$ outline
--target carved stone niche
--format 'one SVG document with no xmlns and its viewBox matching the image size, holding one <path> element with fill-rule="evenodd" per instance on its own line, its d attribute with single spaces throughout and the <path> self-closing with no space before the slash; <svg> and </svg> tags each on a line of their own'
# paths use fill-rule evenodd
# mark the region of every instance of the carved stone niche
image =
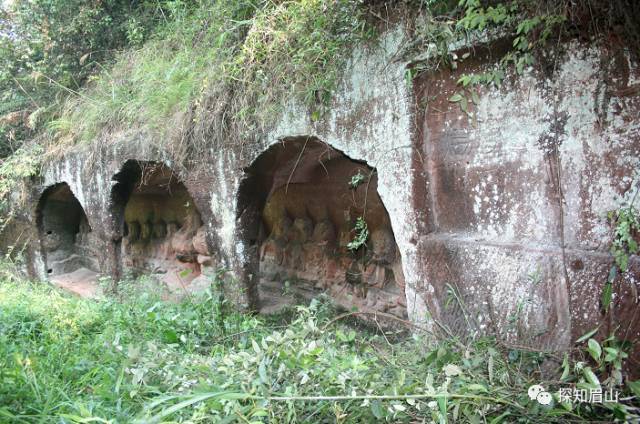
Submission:
<svg viewBox="0 0 640 424">
<path fill-rule="evenodd" d="M 268 149 L 247 170 L 247 174 L 239 193 L 240 225 L 246 230 L 242 238 L 249 248 L 256 247 L 258 253 L 253 264 L 249 268 L 258 275 L 256 302 L 261 310 L 269 312 L 300 299 L 309 299 L 323 291 L 329 294 L 338 305 L 350 310 L 354 308 L 364 312 L 383 312 L 403 319 L 407 316 L 401 261 L 387 212 L 377 192 L 377 177 L 375 170 L 363 163 L 351 160 L 347 156 L 316 139 L 288 139 Z M 354 228 L 358 217 L 363 217 L 367 224 L 369 235 L 367 242 L 355 251 L 349 250 L 348 245 L 356 236 Z M 349 183 L 356 174 L 364 177 L 360 184 L 353 188 Z"/>
<path fill-rule="evenodd" d="M 81 270 L 85 273 L 95 273 L 99 271 L 98 254 L 98 242 L 92 233 L 84 210 L 67 183 L 62 182 L 47 188 L 40 197 L 36 211 L 36 218 L 41 244 L 46 273 L 50 277 L 57 277 Z"/>
<path fill-rule="evenodd" d="M 125 270 L 137 274 L 155 274 L 172 291 L 183 291 L 202 275 L 204 270 L 216 265 L 209 253 L 206 241 L 206 231 L 194 201 L 185 186 L 171 169 L 161 163 L 151 162 L 128 161 L 114 178 L 116 182 L 112 196 L 114 213 L 123 223 L 121 255 Z"/>
</svg>

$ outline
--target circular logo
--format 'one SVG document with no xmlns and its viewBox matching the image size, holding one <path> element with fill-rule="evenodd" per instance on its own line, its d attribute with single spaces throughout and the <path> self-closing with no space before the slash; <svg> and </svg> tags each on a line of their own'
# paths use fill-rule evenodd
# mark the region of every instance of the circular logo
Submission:
<svg viewBox="0 0 640 424">
<path fill-rule="evenodd" d="M 536 400 L 538 396 L 540 393 L 545 391 L 542 385 L 533 385 L 529 387 L 528 392 L 528 396 L 529 396 L 531 400 Z"/>
<path fill-rule="evenodd" d="M 539 393 L 536 399 L 542 405 L 550 405 L 551 403 L 552 397 L 550 393 L 545 391 Z"/>
<path fill-rule="evenodd" d="M 535 400 L 542 405 L 550 405 L 552 401 L 552 397 L 550 393 L 546 391 L 542 385 L 535 384 L 529 387 L 528 391 L 528 395 L 531 400 Z"/>
</svg>

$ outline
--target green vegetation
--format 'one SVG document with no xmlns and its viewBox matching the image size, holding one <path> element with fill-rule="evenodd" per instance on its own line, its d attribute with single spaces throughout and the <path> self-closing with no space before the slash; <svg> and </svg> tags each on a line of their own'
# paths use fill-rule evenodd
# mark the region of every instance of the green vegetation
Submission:
<svg viewBox="0 0 640 424">
<path fill-rule="evenodd" d="M 163 136 L 163 146 L 177 157 L 184 158 L 202 146 L 217 142 L 250 139 L 271 123 L 289 99 L 294 99 L 308 106 L 313 117 L 318 117 L 323 112 L 337 83 L 339 72 L 352 46 L 372 36 L 373 32 L 363 19 L 362 9 L 357 2 L 316 0 L 298 2 L 244 1 L 205 2 L 194 8 L 183 8 L 142 47 L 124 52 L 112 67 L 105 69 L 82 95 L 70 97 L 60 117 L 51 122 L 52 142 L 57 146 L 65 142 L 92 141 L 106 128 L 135 125 Z M 176 125 L 167 125 L 168 120 Z"/>
<path fill-rule="evenodd" d="M 80 141 L 91 142 L 104 130 L 134 125 L 168 136 L 164 146 L 177 153 L 187 153 L 202 144 L 244 140 L 270 124 L 290 98 L 296 99 L 308 107 L 312 118 L 319 119 L 328 106 L 342 68 L 353 47 L 375 39 L 377 23 L 383 24 L 393 17 L 393 10 L 385 17 L 365 2 L 342 0 L 271 1 L 227 0 L 216 2 L 169 0 L 153 2 L 120 2 L 116 0 L 89 4 L 75 0 L 40 0 L 33 2 L 18 0 L 0 15 L 0 34 L 3 38 L 1 88 L 4 103 L 1 111 L 4 139 L 0 144 L 13 153 L 22 140 L 33 138 L 47 128 L 45 140 L 51 150 Z M 473 0 L 423 0 L 404 3 L 415 19 L 413 49 L 418 54 L 435 50 L 436 65 L 445 64 L 455 68 L 460 59 L 448 48 L 468 36 L 487 34 L 513 39 L 513 49 L 501 56 L 499 68 L 486 74 L 462 76 L 460 84 L 465 87 L 480 83 L 500 83 L 511 66 L 519 73 L 534 63 L 534 56 L 546 49 L 548 41 L 581 28 L 633 28 L 633 17 L 625 16 L 625 1 L 599 2 L 586 8 L 574 2 L 534 2 L 527 0 L 504 2 Z M 420 63 L 410 71 L 414 75 L 425 67 Z"/>
<path fill-rule="evenodd" d="M 613 285 L 619 273 L 623 274 L 628 271 L 629 260 L 631 255 L 637 255 L 640 250 L 637 239 L 640 235 L 640 212 L 634 206 L 635 196 L 628 207 L 622 207 L 616 210 L 609 212 L 608 217 L 613 226 L 613 240 L 610 249 L 613 259 L 613 264 L 611 268 L 601 296 L 602 309 L 607 312 L 611 304 L 613 291 Z"/>
<path fill-rule="evenodd" d="M 639 252 L 638 243 L 634 238 L 640 231 L 640 213 L 632 204 L 627 208 L 623 208 L 609 213 L 609 218 L 615 226 L 614 240 L 611 248 L 611 252 L 614 257 L 615 263 L 618 268 L 621 272 L 626 272 L 628 268 L 629 256 Z"/>
<path fill-rule="evenodd" d="M 40 166 L 40 159 L 43 150 L 41 146 L 36 144 L 29 146 L 24 146 L 19 149 L 18 153 L 10 156 L 0 163 L 0 234 L 12 224 L 17 214 L 24 211 L 19 210 L 15 205 L 24 204 L 25 200 L 28 196 L 28 188 L 25 183 L 32 177 L 38 174 Z M 11 246 L 7 246 L 7 253 L 15 260 L 26 246 L 27 239 L 13 241 Z"/>
<path fill-rule="evenodd" d="M 364 218 L 365 217 L 357 217 L 353 231 L 354 235 L 353 239 L 347 244 L 347 248 L 351 251 L 356 251 L 360 248 L 366 245 L 366 243 L 369 237 L 369 233 L 368 226 Z"/>
<path fill-rule="evenodd" d="M 149 30 L 158 24 L 164 7 L 172 2 L 158 2 L 111 0 L 88 2 L 80 0 L 16 0 L 0 4 L 0 158 L 16 151 L 24 141 L 37 136 L 51 118 L 57 114 L 61 104 L 67 95 L 77 95 L 86 81 L 94 75 L 97 69 L 112 58 L 114 52 L 126 46 L 141 43 Z"/>
<path fill-rule="evenodd" d="M 520 75 L 533 68 L 548 74 L 556 70 L 555 64 L 565 49 L 560 40 L 578 39 L 598 41 L 603 39 L 626 40 L 621 42 L 637 60 L 640 54 L 640 4 L 632 0 L 623 0 L 578 2 L 566 0 L 544 0 L 540 1 L 524 0 L 501 1 L 479 0 L 459 0 L 456 7 L 451 1 L 430 0 L 425 2 L 427 6 L 426 11 L 421 18 L 416 20 L 412 50 L 419 57 L 426 52 L 429 59 L 417 61 L 406 73 L 409 80 L 426 70 L 444 66 L 454 70 L 464 61 L 476 55 L 475 48 L 461 54 L 451 50 L 451 45 L 465 51 L 464 41 L 472 40 L 473 47 L 497 41 L 510 42 L 510 47 L 500 47 L 500 42 L 493 44 L 491 54 L 497 64 L 480 72 L 461 75 L 458 81 L 461 90 L 451 97 L 450 101 L 459 104 L 462 111 L 469 115 L 469 101 L 477 102 L 477 93 L 475 87 L 485 85 L 500 86 L 508 74 Z"/>
<path fill-rule="evenodd" d="M 557 376 L 542 377 L 541 370 L 557 363 L 553 354 L 510 348 L 491 339 L 481 339 L 464 344 L 459 340 L 425 342 L 419 335 L 408 339 L 400 333 L 382 335 L 379 330 L 356 329 L 348 314 L 336 315 L 328 301 L 317 301 L 276 317 L 257 317 L 232 311 L 218 293 L 219 282 L 202 296 L 179 303 L 165 303 L 152 294 L 150 282 L 130 281 L 121 285 L 120 297 L 94 301 L 78 299 L 42 283 L 30 283 L 13 278 L 13 270 L 4 268 L 0 285 L 0 421 L 9 423 L 168 422 L 412 422 L 457 420 L 463 422 L 562 422 L 592 419 L 605 420 L 637 418 L 638 401 L 628 394 L 640 395 L 639 383 L 626 382 L 622 387 L 623 347 L 611 340 L 598 343 L 587 335 L 578 342 L 586 348 L 582 360 L 572 363 L 566 355 Z M 558 403 L 557 388 L 596 388 L 622 390 L 619 404 Z M 540 384 L 554 396 L 549 407 L 529 398 L 527 393 L 531 384 Z"/>
<path fill-rule="evenodd" d="M 259 138 L 276 120 L 291 99 L 307 107 L 311 119 L 318 120 L 327 111 L 344 65 L 355 46 L 371 45 L 381 28 L 403 16 L 413 35 L 407 57 L 431 56 L 431 61 L 417 63 L 409 72 L 409 78 L 432 66 L 455 66 L 466 57 L 458 57 L 449 47 L 468 38 L 499 37 L 512 40 L 513 48 L 499 57 L 500 67 L 485 74 L 463 76 L 460 80 L 462 91 L 455 98 L 466 109 L 473 84 L 488 83 L 498 84 L 512 68 L 519 73 L 536 62 L 536 57 L 548 52 L 549 42 L 560 37 L 602 36 L 621 27 L 625 40 L 640 40 L 634 0 L 583 2 L 563 1 L 409 0 L 402 2 L 372 2 L 345 0 L 303 0 L 299 1 L 249 0 L 156 0 L 87 2 L 76 0 L 13 0 L 0 8 L 0 157 L 31 152 L 34 148 L 19 149 L 26 141 L 45 147 L 46 154 L 37 156 L 40 161 L 52 154 L 65 152 L 82 142 L 89 145 L 104 135 L 130 129 L 145 132 L 179 162 L 199 157 L 201 151 Z M 22 179 L 22 174 L 2 173 L 1 179 Z"/>
<path fill-rule="evenodd" d="M 50 156 L 67 151 L 82 142 L 89 145 L 106 132 L 132 128 L 147 132 L 179 162 L 194 158 L 206 148 L 223 143 L 237 143 L 256 138 L 271 124 L 289 100 L 295 100 L 307 106 L 313 119 L 317 119 L 326 111 L 341 70 L 354 46 L 373 38 L 376 30 L 368 22 L 367 7 L 364 3 L 345 0 L 309 0 L 292 2 L 236 0 L 206 1 L 163 0 L 121 3 L 117 0 L 91 3 L 68 0 L 17 0 L 0 9 L 0 99 L 0 158 L 9 155 L 30 155 L 26 162 L 37 156 L 38 163 Z M 8 167 L 0 176 L 6 187 L 24 178 L 23 173 L 12 173 Z M 43 146 L 45 154 L 31 155 L 33 145 Z"/>
</svg>

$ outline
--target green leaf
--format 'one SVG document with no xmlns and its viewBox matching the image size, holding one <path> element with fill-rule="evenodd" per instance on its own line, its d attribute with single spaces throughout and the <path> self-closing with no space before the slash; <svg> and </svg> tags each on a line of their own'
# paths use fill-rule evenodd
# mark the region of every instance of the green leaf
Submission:
<svg viewBox="0 0 640 424">
<path fill-rule="evenodd" d="M 361 247 L 365 245 L 368 239 L 369 235 L 368 227 L 366 222 L 363 217 L 357 217 L 354 229 L 355 235 L 354 239 L 347 244 L 347 248 L 352 251 L 356 251 Z"/>
<path fill-rule="evenodd" d="M 462 86 L 465 87 L 469 84 L 471 80 L 471 76 L 467 75 L 463 75 L 458 79 L 457 84 Z"/>
<path fill-rule="evenodd" d="M 585 367 L 583 370 L 583 375 L 587 381 L 589 383 L 596 388 L 600 387 L 600 383 L 599 380 L 595 374 L 590 367 Z"/>
<path fill-rule="evenodd" d="M 251 343 L 254 351 L 255 351 L 256 354 L 261 354 L 261 349 L 259 345 L 258 344 L 255 339 L 251 339 Z"/>
<path fill-rule="evenodd" d="M 1 409 L 0 407 L 0 416 L 7 417 L 5 418 L 15 419 L 16 417 L 16 416 L 9 412 L 6 407 L 2 407 Z"/>
<path fill-rule="evenodd" d="M 472 90 L 472 100 L 475 105 L 478 105 L 480 101 L 478 93 L 474 90 L 473 92 Z"/>
<path fill-rule="evenodd" d="M 512 414 L 508 411 L 505 412 L 497 417 L 496 417 L 490 421 L 490 424 L 498 424 L 500 423 L 507 417 Z"/>
<path fill-rule="evenodd" d="M 108 424 L 111 422 L 104 419 L 97 417 L 84 417 L 84 418 L 76 415 L 66 414 L 61 414 L 60 417 L 69 419 L 73 422 L 80 424 L 93 423 L 101 423 Z"/>
<path fill-rule="evenodd" d="M 262 361 L 259 366 L 258 369 L 259 375 L 262 382 L 263 383 L 267 384 L 268 382 L 268 378 L 264 361 Z"/>
<path fill-rule="evenodd" d="M 604 286 L 603 289 L 601 297 L 602 308 L 605 313 L 607 312 L 610 306 L 612 298 L 612 285 L 611 281 L 607 281 Z"/>
<path fill-rule="evenodd" d="M 451 97 L 449 99 L 450 102 L 460 102 L 463 98 L 464 100 L 464 95 L 463 97 L 460 93 L 456 93 Z"/>
<path fill-rule="evenodd" d="M 605 359 L 604 357 L 605 362 L 612 362 L 616 359 L 617 359 L 620 353 L 618 349 L 610 347 L 605 347 L 604 350 L 606 352 Z"/>
<path fill-rule="evenodd" d="M 438 406 L 440 410 L 441 415 L 444 417 L 446 423 L 447 411 L 447 397 L 445 396 L 438 396 L 437 399 Z"/>
<path fill-rule="evenodd" d="M 375 400 L 370 404 L 372 414 L 378 419 L 382 419 L 384 417 L 383 410 L 381 403 L 379 400 Z"/>
<path fill-rule="evenodd" d="M 241 400 L 249 398 L 250 396 L 242 393 L 222 392 L 217 392 L 215 393 L 208 393 L 195 395 L 168 408 L 164 409 L 159 413 L 147 419 L 141 419 L 135 422 L 142 423 L 155 423 L 159 422 L 164 418 L 192 405 L 209 399 L 232 400 Z M 175 395 L 164 399 L 159 402 L 154 402 L 154 406 L 158 406 L 163 403 L 177 398 Z"/>
<path fill-rule="evenodd" d="M 575 343 L 578 344 L 590 338 L 598 332 L 599 328 L 599 326 L 592 330 L 591 330 L 579 338 L 577 339 Z"/>
<path fill-rule="evenodd" d="M 602 350 L 600 344 L 594 339 L 589 339 L 588 342 L 588 351 L 594 360 L 599 363 L 600 362 L 600 358 L 602 354 Z"/>
<path fill-rule="evenodd" d="M 460 107 L 463 112 L 467 113 L 468 111 L 468 102 L 466 98 L 464 98 L 464 100 L 460 102 Z"/>
<path fill-rule="evenodd" d="M 562 374 L 560 378 L 561 381 L 565 381 L 568 377 L 570 372 L 569 357 L 567 353 L 565 353 L 562 365 L 563 370 Z"/>
<path fill-rule="evenodd" d="M 264 409 L 260 408 L 262 409 L 258 409 L 254 412 L 251 415 L 252 419 L 254 417 L 265 417 L 269 415 L 268 411 Z"/>
</svg>

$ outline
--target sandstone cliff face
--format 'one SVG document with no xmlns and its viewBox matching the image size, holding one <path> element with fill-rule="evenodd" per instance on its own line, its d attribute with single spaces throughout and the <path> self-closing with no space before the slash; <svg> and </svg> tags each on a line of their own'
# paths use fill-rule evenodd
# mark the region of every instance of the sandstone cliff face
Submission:
<svg viewBox="0 0 640 424">
<path fill-rule="evenodd" d="M 46 274 L 48 242 L 36 230 L 36 204 L 54 184 L 65 183 L 84 211 L 95 249 L 91 254 L 101 273 L 122 276 L 137 240 L 149 240 L 145 247 L 170 237 L 152 249 L 155 255 L 202 273 L 202 266 L 230 269 L 227 287 L 237 304 L 260 309 L 260 284 L 285 278 L 301 280 L 340 299 L 344 291 L 330 289 L 342 285 L 358 307 L 389 311 L 436 330 L 435 320 L 461 335 L 493 333 L 505 341 L 563 350 L 587 330 L 601 324 L 601 335 L 619 327 L 618 334 L 632 341 L 640 337 L 639 309 L 640 261 L 634 256 L 629 271 L 614 283 L 614 315 L 602 316 L 598 301 L 612 261 L 608 251 L 612 232 L 605 213 L 631 201 L 640 184 L 640 69 L 623 50 L 571 42 L 550 75 L 531 72 L 500 87 L 480 89 L 476 104 L 469 103 L 470 118 L 450 97 L 460 88 L 455 85 L 461 74 L 494 66 L 490 57 L 463 63 L 456 71 L 429 71 L 409 86 L 405 77 L 408 62 L 400 58 L 405 37 L 401 29 L 388 32 L 377 49 L 356 52 L 328 116 L 314 122 L 307 112 L 291 104 L 272 130 L 254 144 L 229 146 L 222 140 L 212 140 L 210 152 L 193 163 L 177 163 L 164 152 L 154 148 L 147 135 L 132 131 L 112 132 L 91 152 L 77 151 L 47 166 L 41 182 L 33 187 L 33 202 L 21 225 L 34 241 L 30 248 L 31 268 L 40 275 Z M 165 169 L 185 189 L 162 194 L 164 200 L 133 194 L 136 168 L 148 162 Z M 369 220 L 371 232 L 367 253 L 351 255 L 344 250 L 345 233 L 361 213 Z M 362 202 L 363 185 L 353 192 L 347 184 L 356 171 L 372 176 L 366 215 Z M 180 237 L 177 223 L 191 219 Z M 174 209 L 189 202 L 191 211 Z"/>
</svg>

